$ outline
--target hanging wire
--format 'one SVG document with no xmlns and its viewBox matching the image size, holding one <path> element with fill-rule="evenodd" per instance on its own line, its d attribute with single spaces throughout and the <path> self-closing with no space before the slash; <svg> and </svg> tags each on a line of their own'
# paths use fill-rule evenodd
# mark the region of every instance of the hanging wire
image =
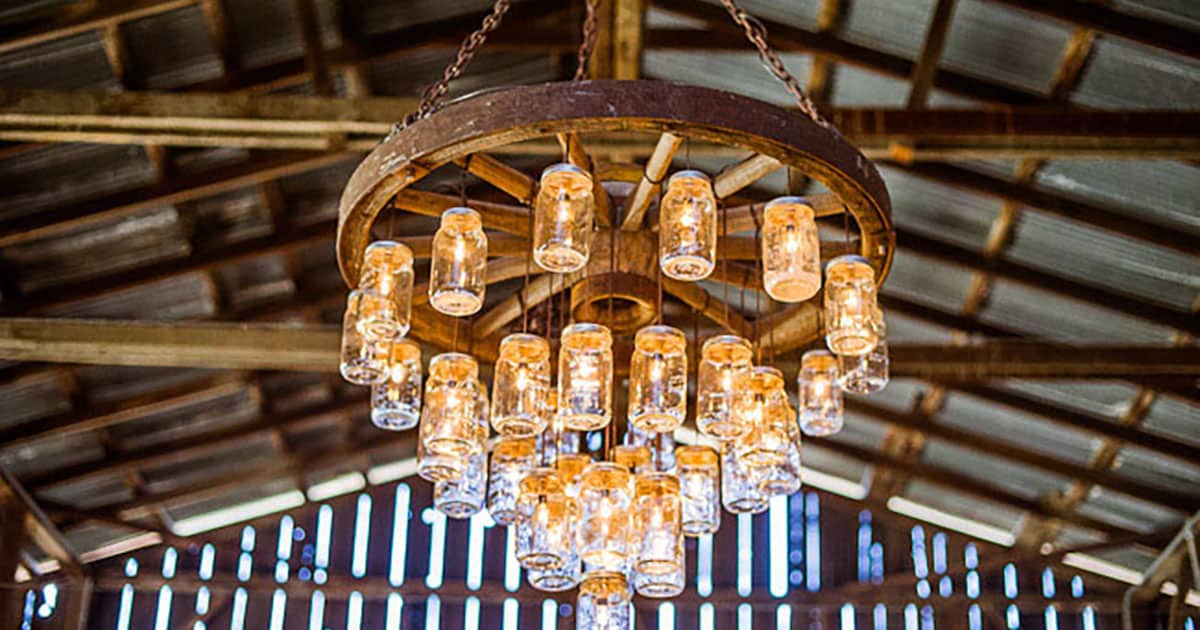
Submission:
<svg viewBox="0 0 1200 630">
<path fill-rule="evenodd" d="M 458 352 L 458 340 L 459 332 L 460 318 L 456 317 L 455 316 L 454 321 L 452 337 L 452 352 Z"/>
<path fill-rule="evenodd" d="M 588 63 L 596 42 L 598 29 L 597 18 L 599 0 L 587 0 L 585 4 L 586 14 L 582 31 L 583 37 L 577 58 L 577 68 L 573 80 L 580 81 L 586 78 Z"/>
<path fill-rule="evenodd" d="M 723 320 L 729 323 L 729 279 L 728 272 L 730 236 L 728 230 L 728 208 L 726 204 L 721 203 L 721 232 L 724 236 L 724 245 L 722 249 L 722 273 L 723 295 L 722 301 L 723 311 Z"/>
<path fill-rule="evenodd" d="M 474 154 L 469 154 L 465 159 L 461 169 L 461 173 L 459 190 L 460 196 L 460 205 L 463 207 L 468 207 L 467 187 L 470 164 Z"/>
<path fill-rule="evenodd" d="M 523 286 L 516 294 L 518 298 L 519 305 L 522 311 L 522 333 L 528 333 L 528 310 L 525 303 L 525 297 L 529 287 L 530 281 L 532 258 L 532 252 L 526 251 L 524 282 Z M 528 229 L 529 246 L 531 247 L 534 239 L 534 223 L 533 212 L 529 212 Z"/>
<path fill-rule="evenodd" d="M 844 208 L 842 213 L 843 221 L 843 233 L 845 249 L 847 254 L 853 254 L 853 252 L 850 240 L 849 215 L 849 211 Z"/>
<path fill-rule="evenodd" d="M 761 291 L 755 291 L 754 343 L 757 354 L 756 363 L 762 364 L 762 341 L 760 335 L 761 305 Z M 761 224 L 754 204 L 750 204 L 750 212 L 754 225 L 754 240 L 753 245 L 756 252 L 759 247 L 759 240 L 761 233 Z M 761 278 L 760 263 L 761 265 L 761 256 L 754 256 L 754 261 L 755 278 Z"/>
</svg>

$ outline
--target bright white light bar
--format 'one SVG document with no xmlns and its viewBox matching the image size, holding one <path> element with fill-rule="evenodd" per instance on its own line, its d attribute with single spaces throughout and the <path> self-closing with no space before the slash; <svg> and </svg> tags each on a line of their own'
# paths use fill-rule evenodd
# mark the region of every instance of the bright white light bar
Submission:
<svg viewBox="0 0 1200 630">
<path fill-rule="evenodd" d="M 297 507 L 305 503 L 305 495 L 298 490 L 291 490 L 255 500 L 187 518 L 174 522 L 171 528 L 174 533 L 181 536 L 191 536 L 237 523 L 251 520 L 274 513 Z"/>
<path fill-rule="evenodd" d="M 170 586 L 165 584 L 160 587 L 155 617 L 155 630 L 168 630 L 170 619 L 173 594 Z"/>
<path fill-rule="evenodd" d="M 786 597 L 788 589 L 788 497 L 780 495 L 770 498 L 768 511 L 769 553 L 768 559 L 769 569 L 769 591 L 772 596 L 778 598 Z"/>
<path fill-rule="evenodd" d="M 389 583 L 394 587 L 399 587 L 404 583 L 406 575 L 407 549 L 407 535 L 410 507 L 410 489 L 407 484 L 401 483 L 396 486 L 390 559 L 389 558 Z"/>
<path fill-rule="evenodd" d="M 490 516 L 484 511 L 471 516 L 469 520 L 467 564 L 466 583 L 470 590 L 478 590 L 482 584 L 483 558 L 485 533 L 485 529 L 491 522 Z"/>
<path fill-rule="evenodd" d="M 379 485 L 413 476 L 417 473 L 418 465 L 416 458 L 407 458 L 375 466 L 368 469 L 366 476 L 368 482 L 372 485 Z"/>
<path fill-rule="evenodd" d="M 363 578 L 366 573 L 368 547 L 372 501 L 369 495 L 361 494 L 358 498 L 356 507 L 355 530 L 353 544 L 351 573 L 354 578 Z"/>
<path fill-rule="evenodd" d="M 516 592 L 520 587 L 520 575 L 521 569 L 518 561 L 516 557 L 516 535 L 515 526 L 509 526 L 506 537 L 505 573 L 504 580 L 505 589 L 509 592 Z"/>
<path fill-rule="evenodd" d="M 274 591 L 272 598 L 272 603 L 269 622 L 270 630 L 283 630 L 285 621 L 287 598 L 286 594 L 282 589 L 278 588 Z"/>
<path fill-rule="evenodd" d="M 363 489 L 366 485 L 366 479 L 359 472 L 349 472 L 312 485 L 307 492 L 308 500 L 313 501 L 322 501 Z"/>
<path fill-rule="evenodd" d="M 426 508 L 422 514 L 423 521 L 431 527 L 429 553 L 428 572 L 426 578 L 426 586 L 431 589 L 437 589 L 442 586 L 444 575 L 445 543 L 446 525 L 447 517 L 441 512 L 431 508 Z"/>
<path fill-rule="evenodd" d="M 290 560 L 294 540 L 293 539 L 295 529 L 294 520 L 291 516 L 285 515 L 280 520 L 279 531 L 277 541 L 277 558 L 281 560 Z"/>
<path fill-rule="evenodd" d="M 856 500 L 863 500 L 867 495 L 867 491 L 860 482 L 825 473 L 809 468 L 803 468 L 803 483 L 828 492 Z"/>
<path fill-rule="evenodd" d="M 792 607 L 788 604 L 780 604 L 776 609 L 776 630 L 791 630 L 792 626 Z"/>
<path fill-rule="evenodd" d="M 753 630 L 753 610 L 750 604 L 746 603 L 743 603 L 738 606 L 737 613 L 738 622 L 737 623 L 738 630 Z"/>
<path fill-rule="evenodd" d="M 167 579 L 171 579 L 174 578 L 176 571 L 178 555 L 174 547 L 168 547 L 164 552 L 162 570 L 162 576 Z"/>
<path fill-rule="evenodd" d="M 699 611 L 700 630 L 715 630 L 715 609 L 713 604 L 709 602 L 701 604 Z"/>
<path fill-rule="evenodd" d="M 888 510 L 965 534 L 972 537 L 991 542 L 1002 546 L 1011 547 L 1015 542 L 1015 537 L 1010 531 L 982 523 L 972 519 L 965 518 L 952 514 L 897 496 L 893 496 L 887 500 Z"/>
<path fill-rule="evenodd" d="M 318 590 L 313 592 L 310 605 L 309 630 L 323 630 L 324 626 L 325 597 L 322 591 Z"/>
<path fill-rule="evenodd" d="M 749 596 L 752 591 L 753 534 L 752 525 L 752 515 L 745 513 L 738 513 L 737 518 L 737 593 L 743 597 Z"/>
<path fill-rule="evenodd" d="M 477 597 L 471 596 L 466 599 L 464 607 L 464 630 L 479 630 L 480 616 L 480 602 Z"/>
<path fill-rule="evenodd" d="M 672 602 L 660 602 L 658 609 L 657 630 L 675 630 L 675 608 Z"/>
<path fill-rule="evenodd" d="M 332 526 L 332 522 L 334 514 L 332 508 L 327 505 L 322 505 L 318 511 L 315 554 L 314 559 L 314 566 L 319 569 L 324 569 L 329 566 Z"/>
<path fill-rule="evenodd" d="M 840 626 L 841 630 L 855 630 L 856 625 L 855 610 L 852 604 L 847 603 L 842 606 L 840 610 Z"/>
<path fill-rule="evenodd" d="M 518 624 L 519 606 L 517 600 L 510 598 L 506 598 L 503 603 L 502 616 L 502 626 L 503 630 L 518 630 Z"/>
<path fill-rule="evenodd" d="M 712 576 L 712 565 L 713 543 L 712 534 L 706 534 L 699 537 L 697 543 L 697 591 L 700 596 L 705 597 L 711 595 L 713 587 Z"/>
<path fill-rule="evenodd" d="M 116 626 L 116 630 L 129 630 L 130 626 L 134 592 L 132 585 L 126 583 L 121 590 L 120 604 Z"/>
<path fill-rule="evenodd" d="M 212 579 L 215 560 L 215 547 L 210 543 L 206 543 L 202 549 L 200 562 L 198 572 L 200 579 L 206 581 Z"/>
<path fill-rule="evenodd" d="M 541 630 L 557 630 L 557 603 L 553 600 L 548 599 L 543 601 L 542 606 L 542 617 Z M 515 620 L 513 625 L 505 624 L 504 630 L 516 630 Z M 510 598 L 506 600 L 505 604 L 507 608 L 507 602 L 512 601 L 515 605 L 515 600 Z"/>
<path fill-rule="evenodd" d="M 231 615 L 230 630 L 244 630 L 247 602 L 247 591 L 242 587 L 238 587 L 235 591 L 233 605 Z"/>
<path fill-rule="evenodd" d="M 435 594 L 431 594 L 426 598 L 425 625 L 425 630 L 440 630 L 440 598 Z"/>
<path fill-rule="evenodd" d="M 401 625 L 403 609 L 403 598 L 399 593 L 393 592 L 387 596 L 387 603 L 385 625 L 385 630 L 401 630 Z"/>
<path fill-rule="evenodd" d="M 363 595 L 357 591 L 353 591 L 350 595 L 348 602 L 347 619 L 347 630 L 361 630 L 363 613 Z"/>
</svg>

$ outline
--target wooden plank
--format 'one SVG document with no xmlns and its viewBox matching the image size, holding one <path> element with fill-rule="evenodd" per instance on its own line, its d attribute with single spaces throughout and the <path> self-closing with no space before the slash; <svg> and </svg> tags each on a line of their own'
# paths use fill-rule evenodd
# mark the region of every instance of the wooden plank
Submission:
<svg viewBox="0 0 1200 630">
<path fill-rule="evenodd" d="M 460 167 L 466 165 L 470 173 L 475 175 L 511 196 L 522 204 L 528 206 L 532 205 L 535 183 L 530 176 L 514 168 L 487 154 L 474 154 L 466 158 L 454 160 Z"/>
<path fill-rule="evenodd" d="M 0 45 L 0 54 L 74 35 L 183 8 L 195 4 L 195 0 L 107 0 L 103 2 L 85 4 L 82 11 L 77 6 L 62 10 L 59 15 L 48 20 L 39 21 L 21 30 L 5 33 Z"/>
<path fill-rule="evenodd" d="M 995 341 L 986 343 L 958 345 L 926 344 L 903 344 L 891 349 L 895 375 L 951 382 L 974 382 L 995 378 L 1033 379 L 1054 378 L 1118 378 L 1136 376 L 1200 376 L 1200 353 L 1193 347 L 1162 346 L 1080 345 L 1057 344 L 1034 341 Z"/>
<path fill-rule="evenodd" d="M 292 5 L 297 15 L 304 46 L 305 64 L 311 76 L 314 91 L 317 95 L 330 96 L 334 93 L 333 79 L 326 59 L 319 19 L 316 6 L 314 0 L 293 0 Z"/>
<path fill-rule="evenodd" d="M 61 534 L 12 474 L 6 468 L 0 468 L 0 504 L 16 505 L 25 531 L 26 538 L 58 563 L 69 576 L 76 579 L 82 578 L 83 572 L 77 555 Z M 18 550 L 6 548 L 5 555 L 15 555 Z M 6 511 L 6 518 L 15 513 Z M 2 578 L 5 582 L 11 578 Z"/>
<path fill-rule="evenodd" d="M 636 230 L 641 226 L 643 218 L 654 198 L 662 187 L 673 158 L 683 140 L 682 138 L 665 131 L 660 136 L 648 158 L 642 176 L 628 202 L 621 225 L 622 230 Z"/>
<path fill-rule="evenodd" d="M 484 228 L 499 230 L 516 236 L 527 237 L 531 232 L 532 214 L 528 208 L 491 202 L 468 200 L 469 206 L 480 212 Z M 428 192 L 409 188 L 401 191 L 396 195 L 393 204 L 396 208 L 426 216 L 439 217 L 447 209 L 461 204 L 461 196 Z"/>
<path fill-rule="evenodd" d="M 948 36 L 957 0 L 937 0 L 925 36 L 921 52 L 913 72 L 907 106 L 911 109 L 920 109 L 925 107 L 936 77 L 944 46 Z"/>
<path fill-rule="evenodd" d="M 663 291 L 674 296 L 690 307 L 697 310 L 706 317 L 731 333 L 742 336 L 747 335 L 750 328 L 746 320 L 734 309 L 725 307 L 719 300 L 714 298 L 707 290 L 695 283 L 684 282 L 664 277 L 661 282 Z"/>
<path fill-rule="evenodd" d="M 613 0 L 614 19 L 613 40 L 613 78 L 623 80 L 635 80 L 641 78 L 641 64 L 643 49 L 643 41 L 645 0 Z"/>
<path fill-rule="evenodd" d="M 221 79 L 222 83 L 233 84 L 233 78 L 241 69 L 241 53 L 236 36 L 230 22 L 224 0 L 200 0 L 200 6 L 205 18 L 206 27 L 222 65 L 223 73 Z"/>
<path fill-rule="evenodd" d="M 612 213 L 611 201 L 601 182 L 597 176 L 594 162 L 580 138 L 579 133 L 570 133 L 558 134 L 557 138 L 567 159 L 570 163 L 587 172 L 592 176 L 593 192 L 595 203 L 595 225 L 602 227 L 608 227 L 612 225 Z"/>
<path fill-rule="evenodd" d="M 749 186 L 784 166 L 780 161 L 772 157 L 761 154 L 755 154 L 719 173 L 713 180 L 714 193 L 718 199 L 724 199 Z"/>
</svg>

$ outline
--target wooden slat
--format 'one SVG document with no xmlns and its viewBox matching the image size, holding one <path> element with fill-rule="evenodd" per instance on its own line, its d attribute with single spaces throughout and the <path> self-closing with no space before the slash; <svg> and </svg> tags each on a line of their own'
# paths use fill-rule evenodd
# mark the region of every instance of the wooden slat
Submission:
<svg viewBox="0 0 1200 630">
<path fill-rule="evenodd" d="M 328 96 L 333 95 L 334 89 L 333 80 L 329 66 L 326 59 L 319 18 L 314 0 L 293 0 L 292 4 L 297 15 L 304 45 L 305 64 L 312 78 L 314 91 L 317 95 Z"/>
<path fill-rule="evenodd" d="M 0 54 L 65 37 L 167 12 L 192 5 L 196 0 L 109 0 L 88 5 L 83 12 L 74 7 L 62 11 L 58 17 L 36 23 L 23 30 L 7 33 L 0 43 Z"/>
<path fill-rule="evenodd" d="M 11 473 L 6 468 L 0 468 L 0 505 L 16 505 L 27 539 L 60 564 L 60 568 L 75 578 L 81 578 L 83 574 L 80 562 L 75 552 L 54 525 Z M 4 554 L 11 556 L 16 555 L 19 549 L 5 549 Z M 5 516 L 15 513 L 6 510 Z M 6 583 L 11 577 L 2 577 Z"/>
<path fill-rule="evenodd" d="M 221 63 L 223 71 L 221 82 L 228 85 L 233 84 L 233 76 L 241 70 L 241 53 L 237 38 L 229 19 L 228 11 L 225 5 L 225 0 L 199 0 L 200 7 L 204 15 L 207 29 Z"/>
<path fill-rule="evenodd" d="M 683 139 L 665 131 L 659 138 L 646 163 L 642 177 L 629 199 L 621 225 L 622 230 L 636 230 L 641 226 L 643 218 L 653 199 L 660 189 L 671 165 L 672 160 Z"/>
<path fill-rule="evenodd" d="M 749 325 L 741 315 L 737 313 L 735 309 L 727 308 L 698 284 L 678 281 L 673 279 L 664 277 L 662 287 L 665 292 L 674 296 L 690 307 L 698 310 L 707 318 L 734 334 L 745 336 L 749 330 Z"/>
<path fill-rule="evenodd" d="M 1115 378 L 1135 376 L 1200 376 L 1200 353 L 1194 347 L 1113 345 L 1095 346 L 1077 346 L 1031 341 L 1006 341 L 980 344 L 951 345 L 933 344 L 903 344 L 890 351 L 895 367 L 894 374 L 898 376 L 955 382 L 975 382 L 991 378 L 1035 379 L 1056 378 Z"/>
<path fill-rule="evenodd" d="M 455 161 L 460 167 L 466 164 L 470 173 L 475 175 L 511 196 L 523 205 L 530 206 L 533 202 L 533 194 L 535 183 L 530 176 L 512 167 L 489 155 L 483 154 L 474 154 L 466 158 L 461 158 Z"/>
<path fill-rule="evenodd" d="M 592 175 L 593 187 L 593 193 L 595 201 L 595 224 L 601 227 L 608 227 L 612 225 L 611 202 L 607 192 L 597 176 L 594 163 L 577 133 L 558 134 L 557 138 L 564 151 L 569 162 Z"/>
<path fill-rule="evenodd" d="M 543 274 L 531 280 L 528 286 L 521 289 L 516 293 L 490 308 L 476 319 L 474 325 L 475 336 L 477 340 L 488 338 L 495 334 L 505 326 L 521 317 L 524 307 L 526 311 L 550 298 L 558 292 L 567 288 L 574 282 L 575 274 L 566 275 L 566 281 L 557 274 Z"/>
<path fill-rule="evenodd" d="M 484 228 L 499 230 L 513 235 L 525 237 L 531 233 L 532 216 L 530 210 L 524 207 L 481 201 L 469 200 L 469 205 L 480 213 Z M 396 195 L 392 205 L 400 209 L 427 216 L 438 217 L 448 208 L 461 205 L 461 200 L 459 196 L 422 191 L 414 189 L 404 189 Z"/>
<path fill-rule="evenodd" d="M 766 176 L 783 167 L 782 163 L 772 157 L 760 154 L 755 154 L 730 167 L 715 177 L 713 184 L 714 194 L 720 199 L 724 199 L 749 186 Z"/>
<path fill-rule="evenodd" d="M 641 61 L 643 49 L 643 41 L 645 0 L 613 0 L 614 25 L 613 32 L 613 78 L 623 80 L 635 80 L 641 78 Z"/>
<path fill-rule="evenodd" d="M 935 79 L 944 46 L 948 36 L 957 0 L 937 0 L 925 36 L 921 52 L 913 72 L 907 106 L 911 109 L 920 109 L 925 107 Z"/>
</svg>

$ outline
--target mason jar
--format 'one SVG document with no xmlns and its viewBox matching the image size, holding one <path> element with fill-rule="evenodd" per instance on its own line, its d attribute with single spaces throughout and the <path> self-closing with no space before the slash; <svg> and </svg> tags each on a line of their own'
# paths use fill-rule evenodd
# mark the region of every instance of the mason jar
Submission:
<svg viewBox="0 0 1200 630">
<path fill-rule="evenodd" d="M 685 536 L 696 537 L 717 532 L 720 524 L 719 456 L 715 450 L 707 446 L 699 445 L 680 446 L 676 450 L 676 473 L 679 479 L 682 508 L 682 531 Z"/>
<path fill-rule="evenodd" d="M 443 353 L 432 358 L 429 367 L 430 376 L 426 384 L 424 407 L 420 424 L 420 440 L 430 454 L 450 455 L 464 457 L 483 451 L 488 432 L 486 416 L 486 391 L 478 378 L 478 365 L 472 356 L 460 353 Z"/>
<path fill-rule="evenodd" d="M 697 427 L 701 433 L 723 441 L 734 439 L 744 434 L 748 429 L 731 411 L 737 381 L 752 368 L 752 349 L 749 341 L 737 335 L 720 335 L 706 340 L 702 346 L 697 378 Z"/>
<path fill-rule="evenodd" d="M 838 355 L 856 356 L 868 353 L 877 343 L 877 334 L 874 323 L 874 314 L 878 308 L 874 271 L 867 260 L 860 256 L 849 255 L 838 257 L 830 261 L 826 268 L 826 282 L 824 294 L 824 322 L 826 333 L 826 343 L 829 350 Z"/>
<path fill-rule="evenodd" d="M 566 429 L 576 431 L 592 431 L 605 427 L 612 419 L 612 390 L 613 368 L 612 336 L 607 327 L 593 323 L 577 323 L 566 327 L 562 332 L 559 355 L 558 416 Z"/>
<path fill-rule="evenodd" d="M 549 419 L 547 405 L 550 394 L 551 371 L 550 358 L 550 346 L 546 339 L 530 334 L 517 333 L 506 336 L 500 343 L 499 354 L 495 367 L 492 395 L 492 426 L 499 434 L 517 437 L 531 437 L 545 430 Z"/>
<path fill-rule="evenodd" d="M 684 587 L 685 563 L 682 527 L 682 510 L 679 479 L 674 474 L 657 472 L 637 476 L 635 480 L 635 512 L 636 558 L 634 566 L 634 585 L 640 595 L 657 598 L 671 597 L 680 593 Z"/>
<path fill-rule="evenodd" d="M 798 382 L 800 408 L 798 421 L 804 433 L 811 436 L 825 436 L 835 434 L 841 430 L 844 422 L 844 406 L 843 393 L 839 383 L 838 364 L 836 357 L 828 351 L 820 350 L 810 350 L 802 356 Z"/>
<path fill-rule="evenodd" d="M 357 323 L 360 331 L 368 340 L 382 341 L 405 336 L 409 329 L 410 323 L 413 282 L 413 254 L 406 245 L 394 241 L 387 240 L 373 242 L 365 250 L 358 290 L 370 299 L 363 299 L 363 308 Z"/>
<path fill-rule="evenodd" d="M 530 438 L 502 437 L 496 444 L 491 453 L 489 483 L 487 493 L 487 504 L 490 515 L 497 524 L 504 526 L 512 525 L 519 519 L 520 513 L 517 507 L 521 481 L 536 465 L 536 454 L 534 440 Z"/>
<path fill-rule="evenodd" d="M 709 177 L 700 171 L 687 170 L 674 173 L 668 180 L 665 193 L 660 203 L 659 226 L 659 255 L 661 270 L 668 277 L 683 281 L 697 281 L 708 277 L 715 268 L 717 235 L 716 200 Z"/>
<path fill-rule="evenodd" d="M 683 332 L 670 326 L 656 325 L 643 328 L 636 335 L 629 377 L 629 423 L 642 431 L 661 432 L 673 431 L 680 426 L 686 414 L 687 373 L 686 338 Z"/>
<path fill-rule="evenodd" d="M 534 204 L 533 260 L 542 268 L 553 273 L 570 273 L 582 269 L 589 259 L 595 204 L 592 178 L 587 172 L 571 164 L 561 163 L 550 166 L 544 170 L 540 180 L 539 191 Z"/>
<path fill-rule="evenodd" d="M 474 210 L 464 207 L 452 207 L 443 212 L 440 226 L 434 237 L 431 250 L 431 263 L 429 289 L 429 302 L 434 309 L 447 315 L 459 317 L 470 315 L 479 311 L 484 301 L 486 289 L 486 267 L 488 255 L 488 241 L 483 229 L 480 215 Z"/>
<path fill-rule="evenodd" d="M 387 349 L 387 378 L 383 383 L 372 385 L 371 402 L 371 419 L 374 425 L 385 430 L 400 431 L 416 427 L 420 419 L 422 379 L 421 349 L 416 343 L 406 339 L 384 342 Z"/>
<path fill-rule="evenodd" d="M 763 268 L 763 285 L 767 294 L 777 301 L 788 303 L 802 302 L 815 296 L 821 285 L 820 250 L 819 238 L 813 209 L 803 197 L 784 196 L 775 199 L 765 204 L 761 232 L 761 257 Z"/>
</svg>

